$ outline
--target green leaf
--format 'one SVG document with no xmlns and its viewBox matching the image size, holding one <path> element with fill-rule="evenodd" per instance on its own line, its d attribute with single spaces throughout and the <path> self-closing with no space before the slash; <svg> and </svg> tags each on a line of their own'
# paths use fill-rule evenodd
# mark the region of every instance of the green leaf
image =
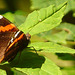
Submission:
<svg viewBox="0 0 75 75">
<path fill-rule="evenodd" d="M 47 58 L 42 56 L 38 56 L 37 54 L 29 52 L 23 51 L 21 56 L 20 59 L 19 63 L 17 65 L 12 63 L 16 62 L 15 61 L 14 59 L 13 62 L 9 65 L 16 70 L 26 74 L 29 75 L 61 75 L 61 72 L 58 66 L 56 65 L 54 65 L 56 64 Z"/>
<path fill-rule="evenodd" d="M 16 12 L 15 10 L 15 15 L 27 15 L 27 13 L 26 12 L 21 10 L 17 10 Z"/>
<path fill-rule="evenodd" d="M 54 5 L 52 5 L 46 8 L 44 8 L 38 11 L 35 11 L 28 15 L 28 16 L 24 24 L 20 25 L 18 28 L 24 32 L 26 33 L 29 32 L 30 29 L 30 34 L 32 35 L 37 34 L 42 32 L 47 31 L 59 25 L 62 20 L 61 20 L 64 15 L 63 15 L 66 5 L 66 3 L 63 4 L 58 6 L 59 7 L 54 7 Z"/>
<path fill-rule="evenodd" d="M 73 14 L 73 17 L 75 17 L 75 11 Z"/>
<path fill-rule="evenodd" d="M 0 75 L 7 75 L 5 70 L 0 69 Z"/>
<path fill-rule="evenodd" d="M 72 67 L 66 67 L 61 70 L 63 75 L 75 75 L 75 66 L 74 68 Z"/>
<path fill-rule="evenodd" d="M 64 30 L 68 30 L 70 33 L 75 35 L 75 25 L 70 23 L 62 23 L 56 28 L 60 28 Z"/>
<path fill-rule="evenodd" d="M 68 40 L 73 40 L 74 42 L 75 38 L 75 25 L 74 24 L 66 23 L 61 23 L 60 26 L 57 27 L 57 29 L 61 29 L 67 31 L 68 33 L 67 41 Z"/>
<path fill-rule="evenodd" d="M 12 68 L 11 70 L 13 73 L 13 75 L 28 75 L 20 71 L 15 69 L 16 68 Z"/>
<path fill-rule="evenodd" d="M 15 20 L 14 24 L 17 26 L 21 25 L 23 22 L 24 24 L 24 22 L 26 18 L 26 17 L 22 15 L 18 15 L 14 14 L 14 18 Z"/>
<path fill-rule="evenodd" d="M 41 72 L 41 75 L 57 75 L 61 75 L 61 71 L 59 69 L 59 67 L 58 67 L 50 60 L 46 58 L 45 57 L 45 61 L 41 68 L 43 70 L 39 72 Z M 50 74 L 46 74 L 42 71 L 45 71 L 46 72 Z M 54 68 L 53 69 L 53 67 L 54 67 Z M 56 70 L 56 71 L 55 72 L 55 70 Z M 54 72 L 54 73 L 53 74 L 53 72 Z M 44 74 L 42 74 L 42 73 L 43 73 Z"/>
<path fill-rule="evenodd" d="M 16 26 L 18 26 L 25 22 L 26 16 L 24 16 L 25 15 L 24 12 L 21 11 L 17 11 L 13 14 L 14 13 L 8 12 L 2 15 L 9 20 L 8 20 L 15 24 Z M 24 15 L 23 15 L 24 14 Z"/>
<path fill-rule="evenodd" d="M 31 9 L 38 9 L 46 7 L 50 5 L 55 4 L 57 6 L 60 4 L 64 3 L 66 1 L 68 2 L 68 4 L 65 12 L 67 13 L 68 12 L 74 9 L 75 9 L 75 0 L 35 0 L 31 0 L 31 5 L 32 3 Z"/>
<path fill-rule="evenodd" d="M 8 13 L 3 14 L 3 16 L 12 22 L 14 22 L 14 14 L 10 12 L 6 12 Z"/>
<path fill-rule="evenodd" d="M 75 50 L 70 48 L 59 45 L 52 42 L 35 42 L 37 43 L 32 43 L 28 46 L 31 47 L 32 46 L 37 50 L 42 50 L 40 51 L 45 52 L 58 53 L 75 53 Z"/>
<path fill-rule="evenodd" d="M 49 31 L 50 32 L 41 33 L 38 35 L 44 38 L 49 41 L 56 42 L 57 43 L 66 44 L 66 39 L 68 35 L 68 33 L 64 31 L 59 32 L 54 34 Z"/>
<path fill-rule="evenodd" d="M 15 10 L 14 16 L 14 20 L 15 20 L 14 24 L 18 27 L 20 25 L 25 22 L 26 16 L 26 12 L 20 11 L 22 10 L 17 10 L 16 12 Z"/>
<path fill-rule="evenodd" d="M 57 6 L 60 4 L 64 3 L 65 1 L 69 1 L 67 0 L 57 0 L 59 1 L 51 0 L 31 0 L 32 5 L 31 8 L 32 9 L 38 9 L 46 7 L 50 5 L 55 4 Z"/>
</svg>

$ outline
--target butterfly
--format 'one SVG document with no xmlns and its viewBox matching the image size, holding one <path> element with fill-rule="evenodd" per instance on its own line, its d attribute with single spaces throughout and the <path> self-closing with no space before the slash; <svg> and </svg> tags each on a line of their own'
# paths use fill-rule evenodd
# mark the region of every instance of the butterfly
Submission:
<svg viewBox="0 0 75 75">
<path fill-rule="evenodd" d="M 26 48 L 30 41 L 31 35 L 27 33 L 28 34 L 25 34 L 21 31 L 11 22 L 7 19 L 1 15 L 0 16 L 0 63 L 4 61 L 10 61 L 14 59 L 18 52 L 24 50 L 22 49 Z"/>
</svg>

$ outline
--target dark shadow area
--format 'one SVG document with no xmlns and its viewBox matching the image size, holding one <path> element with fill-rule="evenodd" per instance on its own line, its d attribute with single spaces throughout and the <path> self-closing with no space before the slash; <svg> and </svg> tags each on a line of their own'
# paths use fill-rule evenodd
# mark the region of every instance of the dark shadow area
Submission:
<svg viewBox="0 0 75 75">
<path fill-rule="evenodd" d="M 10 64 L 11 67 L 24 68 L 41 68 L 42 64 L 44 63 L 45 59 L 43 56 L 40 56 L 35 53 L 31 52 L 27 52 L 23 51 L 17 64 L 16 66 L 16 64 L 18 57 L 18 55 Z"/>
<path fill-rule="evenodd" d="M 9 0 L 4 0 L 7 5 L 8 9 L 12 11 L 16 11 L 16 5 L 14 4 L 18 3 L 16 1 L 18 0 L 11 0 L 13 1 Z"/>
<path fill-rule="evenodd" d="M 34 69 L 37 68 L 41 68 L 42 64 L 44 63 L 45 59 L 43 56 L 39 56 L 37 53 L 29 52 L 28 52 L 24 50 L 21 54 L 20 59 L 19 57 L 18 59 L 19 53 L 17 55 L 15 59 L 10 62 L 9 63 L 9 64 L 0 65 L 0 68 L 6 71 L 7 75 L 15 75 L 13 74 L 17 72 L 15 71 L 17 71 L 20 72 L 18 70 L 14 70 L 10 69 L 14 67 L 14 69 L 17 68 L 30 68 Z M 18 73 L 20 74 L 22 72 Z M 19 59 L 19 61 L 17 60 Z M 23 74 L 25 75 L 25 73 Z"/>
<path fill-rule="evenodd" d="M 30 9 L 30 4 L 31 6 L 30 0 L 4 0 L 7 6 L 8 10 L 9 10 L 13 12 L 17 10 L 22 10 L 28 12 L 32 11 Z"/>
<path fill-rule="evenodd" d="M 75 60 L 75 55 L 73 54 L 72 54 L 64 53 L 66 54 L 62 53 L 56 53 L 56 55 L 57 55 L 59 59 L 66 60 Z"/>
<path fill-rule="evenodd" d="M 4 10 L 0 10 L 0 14 L 5 14 L 6 12 L 10 12 L 12 11 Z"/>
<path fill-rule="evenodd" d="M 13 71 L 11 71 L 11 68 L 6 65 L 0 65 L 0 69 L 5 70 L 7 74 L 8 75 L 14 75 Z"/>
<path fill-rule="evenodd" d="M 18 10 L 24 11 L 25 13 L 29 13 L 33 10 L 30 10 L 31 3 L 30 0 L 3 0 L 4 6 L 6 6 L 2 9 L 0 8 L 0 14 L 4 14 L 8 12 L 12 12 L 13 13 Z M 4 7 L 1 5 L 0 7 Z"/>
<path fill-rule="evenodd" d="M 62 22 L 66 22 L 70 23 L 75 24 L 75 17 L 73 17 L 73 11 L 68 12 L 64 17 L 63 16 Z"/>
<path fill-rule="evenodd" d="M 6 64 L 4 65 L 0 65 L 0 69 L 5 70 L 7 75 L 16 75 L 14 74 L 21 75 L 28 75 L 26 74 L 21 72 L 15 69 L 11 70 L 10 66 Z"/>
</svg>

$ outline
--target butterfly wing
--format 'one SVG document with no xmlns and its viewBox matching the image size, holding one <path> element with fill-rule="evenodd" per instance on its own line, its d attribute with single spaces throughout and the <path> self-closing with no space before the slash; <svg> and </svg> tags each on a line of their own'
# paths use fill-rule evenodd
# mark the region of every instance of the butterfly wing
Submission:
<svg viewBox="0 0 75 75">
<path fill-rule="evenodd" d="M 2 58 L 4 57 L 5 51 L 7 48 L 11 39 L 15 34 L 15 32 L 19 31 L 18 30 L 15 25 L 14 25 L 9 21 L 1 15 L 0 16 L 0 63 L 3 59 Z"/>
<path fill-rule="evenodd" d="M 16 28 L 16 26 L 9 21 L 7 19 L 0 15 L 0 62 L 5 61 L 3 60 L 8 61 L 9 61 L 13 59 L 19 51 L 21 51 L 25 48 L 26 48 L 28 44 L 30 42 L 29 38 L 30 40 L 30 36 L 29 35 L 25 35 L 23 32 L 18 30 L 18 28 Z"/>
</svg>

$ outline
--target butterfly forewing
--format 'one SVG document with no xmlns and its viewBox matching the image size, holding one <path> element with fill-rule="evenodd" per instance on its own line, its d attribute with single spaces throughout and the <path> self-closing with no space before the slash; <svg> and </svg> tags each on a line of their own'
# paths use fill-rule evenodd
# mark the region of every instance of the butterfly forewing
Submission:
<svg viewBox="0 0 75 75">
<path fill-rule="evenodd" d="M 19 51 L 21 51 L 25 48 L 26 48 L 28 44 L 30 41 L 30 35 L 26 34 L 28 35 L 26 35 L 21 31 L 13 24 L 8 20 L 1 15 L 0 16 L 0 62 L 5 61 L 9 61 L 13 59 Z"/>
<path fill-rule="evenodd" d="M 18 30 L 16 27 L 17 26 L 15 26 L 9 21 L 1 15 L 0 16 L 0 63 L 2 61 L 5 56 L 5 52 L 7 48 L 9 45 L 9 43 L 11 39 L 15 34 Z M 8 28 L 8 26 L 9 26 L 9 27 Z"/>
</svg>

